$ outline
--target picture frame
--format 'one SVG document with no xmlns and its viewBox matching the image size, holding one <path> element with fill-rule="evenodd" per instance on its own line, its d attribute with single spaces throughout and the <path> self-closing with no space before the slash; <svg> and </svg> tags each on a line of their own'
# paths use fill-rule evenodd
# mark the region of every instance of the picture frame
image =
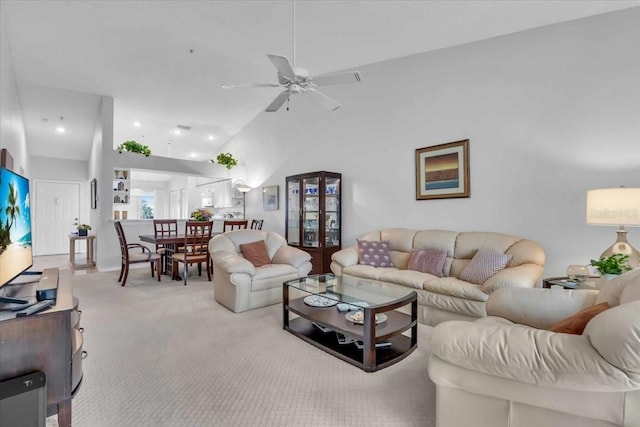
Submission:
<svg viewBox="0 0 640 427">
<path fill-rule="evenodd" d="M 263 198 L 263 210 L 267 211 L 278 210 L 279 208 L 279 185 L 273 185 L 271 186 L 267 186 L 262 188 Z"/>
<path fill-rule="evenodd" d="M 91 209 L 97 209 L 97 179 L 93 178 L 90 184 L 91 193 L 90 197 L 91 203 Z"/>
<path fill-rule="evenodd" d="M 8 150 L 6 148 L 2 148 L 0 151 L 0 167 L 4 167 L 5 169 L 13 171 L 13 158 L 10 154 Z M 20 174 L 23 175 L 25 174 Z"/>
<path fill-rule="evenodd" d="M 428 147 L 420 148 L 415 150 L 416 195 L 416 200 L 442 199 L 449 198 L 470 198 L 469 148 L 469 140 L 467 139 Z"/>
</svg>

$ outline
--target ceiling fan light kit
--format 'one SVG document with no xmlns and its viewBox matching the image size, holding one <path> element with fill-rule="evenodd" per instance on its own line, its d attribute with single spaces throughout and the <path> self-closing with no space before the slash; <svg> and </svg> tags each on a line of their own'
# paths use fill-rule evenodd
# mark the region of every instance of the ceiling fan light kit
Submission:
<svg viewBox="0 0 640 427">
<path fill-rule="evenodd" d="M 278 111 L 283 104 L 287 101 L 291 95 L 301 94 L 306 95 L 310 95 L 325 108 L 330 111 L 334 111 L 340 108 L 341 104 L 335 100 L 315 88 L 319 86 L 358 83 L 362 80 L 362 74 L 358 71 L 351 71 L 323 74 L 314 77 L 307 70 L 300 68 L 294 68 L 289 61 L 287 57 L 279 55 L 267 54 L 268 57 L 277 69 L 277 75 L 279 84 L 269 84 L 265 83 L 257 84 L 242 84 L 238 85 L 226 84 L 221 86 L 226 89 L 230 88 L 251 87 L 281 87 L 285 89 L 265 108 L 265 112 L 273 112 Z"/>
</svg>

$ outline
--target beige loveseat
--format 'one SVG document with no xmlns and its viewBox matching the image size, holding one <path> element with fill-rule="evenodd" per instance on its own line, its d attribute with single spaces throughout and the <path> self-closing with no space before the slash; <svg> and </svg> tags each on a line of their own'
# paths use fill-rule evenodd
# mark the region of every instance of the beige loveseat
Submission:
<svg viewBox="0 0 640 427">
<path fill-rule="evenodd" d="M 312 268 L 309 254 L 296 248 L 288 246 L 286 240 L 278 234 L 270 231 L 252 230 L 238 230 L 224 233 L 213 237 L 209 243 L 209 250 L 213 264 L 214 275 L 213 279 L 215 296 L 215 300 L 234 312 L 240 312 L 264 306 L 278 303 L 282 301 L 282 282 L 306 276 Z M 271 263 L 257 267 L 244 258 L 239 245 L 260 241 L 264 241 Z"/>
<path fill-rule="evenodd" d="M 602 285 L 602 291 L 550 289 L 500 289 L 492 294 L 487 305 L 488 317 L 472 322 L 446 322 L 434 328 L 429 345 L 428 373 L 437 386 L 437 427 L 473 426 L 478 427 L 532 427 L 551 426 L 574 427 L 640 427 L 640 268 Z M 581 335 L 551 332 L 548 327 L 581 310 L 606 301 L 611 307 L 590 319 Z"/>
<path fill-rule="evenodd" d="M 494 290 L 504 287 L 534 287 L 542 275 L 545 256 L 541 247 L 535 242 L 517 237 L 493 232 L 459 232 L 440 230 L 426 230 L 420 231 L 401 228 L 389 228 L 367 234 L 359 239 L 371 241 L 389 241 L 390 253 L 394 268 L 375 267 L 358 264 L 358 250 L 357 245 L 338 251 L 332 255 L 331 271 L 350 280 L 364 279 L 375 280 L 415 289 L 418 295 L 418 319 L 420 323 L 433 326 L 445 320 L 471 320 L 486 316 L 486 301 Z M 480 248 L 486 248 L 513 256 L 505 268 L 498 272 L 481 285 L 470 283 L 457 278 Z M 424 250 L 427 249 L 438 249 L 447 251 L 442 277 L 407 269 L 409 258 L 412 250 Z"/>
</svg>

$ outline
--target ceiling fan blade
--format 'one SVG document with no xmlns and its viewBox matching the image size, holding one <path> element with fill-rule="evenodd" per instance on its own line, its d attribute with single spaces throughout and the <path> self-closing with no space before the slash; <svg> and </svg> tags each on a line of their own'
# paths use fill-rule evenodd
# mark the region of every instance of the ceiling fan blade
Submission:
<svg viewBox="0 0 640 427">
<path fill-rule="evenodd" d="M 279 75 L 291 81 L 295 81 L 295 73 L 287 57 L 278 55 L 268 54 L 267 55 L 278 71 Z"/>
<path fill-rule="evenodd" d="M 290 94 L 286 89 L 285 91 L 281 92 L 274 100 L 265 110 L 267 112 L 274 112 L 278 110 L 287 100 L 289 98 Z"/>
<path fill-rule="evenodd" d="M 305 93 L 310 93 L 314 95 L 319 101 L 323 107 L 331 111 L 334 111 L 341 107 L 340 103 L 321 92 L 313 88 L 310 87 L 305 89 Z"/>
<path fill-rule="evenodd" d="M 347 72 L 324 74 L 312 77 L 312 83 L 317 86 L 328 85 L 342 84 L 353 83 L 357 83 L 361 81 L 362 77 L 361 73 L 358 71 L 351 71 Z"/>
<path fill-rule="evenodd" d="M 266 84 L 223 84 L 222 83 L 221 88 L 225 89 L 238 88 L 259 87 L 280 87 L 280 85 L 278 84 L 268 84 L 264 83 Z"/>
</svg>

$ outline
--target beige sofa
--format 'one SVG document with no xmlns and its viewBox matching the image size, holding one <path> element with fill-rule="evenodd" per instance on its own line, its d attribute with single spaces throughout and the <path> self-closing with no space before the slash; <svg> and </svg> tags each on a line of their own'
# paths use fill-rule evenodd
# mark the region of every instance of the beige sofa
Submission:
<svg viewBox="0 0 640 427">
<path fill-rule="evenodd" d="M 487 305 L 488 317 L 472 322 L 446 322 L 434 328 L 429 346 L 430 352 L 428 371 L 437 388 L 437 427 L 473 426 L 478 427 L 538 427 L 542 426 L 587 427 L 640 427 L 640 268 L 604 284 L 601 291 L 549 289 L 500 289 L 492 294 Z M 612 307 L 591 318 L 581 336 L 548 331 L 549 326 L 585 308 L 605 301 Z"/>
<path fill-rule="evenodd" d="M 306 276 L 312 268 L 309 254 L 296 248 L 288 246 L 286 240 L 280 235 L 270 231 L 252 230 L 238 230 L 224 233 L 213 237 L 209 243 L 209 250 L 213 265 L 214 275 L 213 279 L 215 296 L 215 300 L 234 312 L 240 312 L 264 306 L 278 303 L 282 301 L 282 283 L 286 281 Z M 239 245 L 258 241 L 264 240 L 271 263 L 256 268 L 251 262 L 244 258 Z"/>
<path fill-rule="evenodd" d="M 338 251 L 332 255 L 331 269 L 334 274 L 351 280 L 366 279 L 395 284 L 415 289 L 418 295 L 418 319 L 420 323 L 433 326 L 445 320 L 471 320 L 486 316 L 486 301 L 494 290 L 504 287 L 534 287 L 542 275 L 545 256 L 541 247 L 535 242 L 517 237 L 493 232 L 459 232 L 440 230 L 426 230 L 420 231 L 401 228 L 389 228 L 367 234 L 360 240 L 390 241 L 390 254 L 395 268 L 384 268 L 358 264 L 358 252 L 357 245 Z M 506 268 L 498 272 L 481 285 L 473 284 L 457 278 L 479 248 L 486 248 L 513 256 Z M 439 249 L 448 251 L 442 277 L 437 277 L 430 274 L 407 270 L 411 250 Z"/>
</svg>

